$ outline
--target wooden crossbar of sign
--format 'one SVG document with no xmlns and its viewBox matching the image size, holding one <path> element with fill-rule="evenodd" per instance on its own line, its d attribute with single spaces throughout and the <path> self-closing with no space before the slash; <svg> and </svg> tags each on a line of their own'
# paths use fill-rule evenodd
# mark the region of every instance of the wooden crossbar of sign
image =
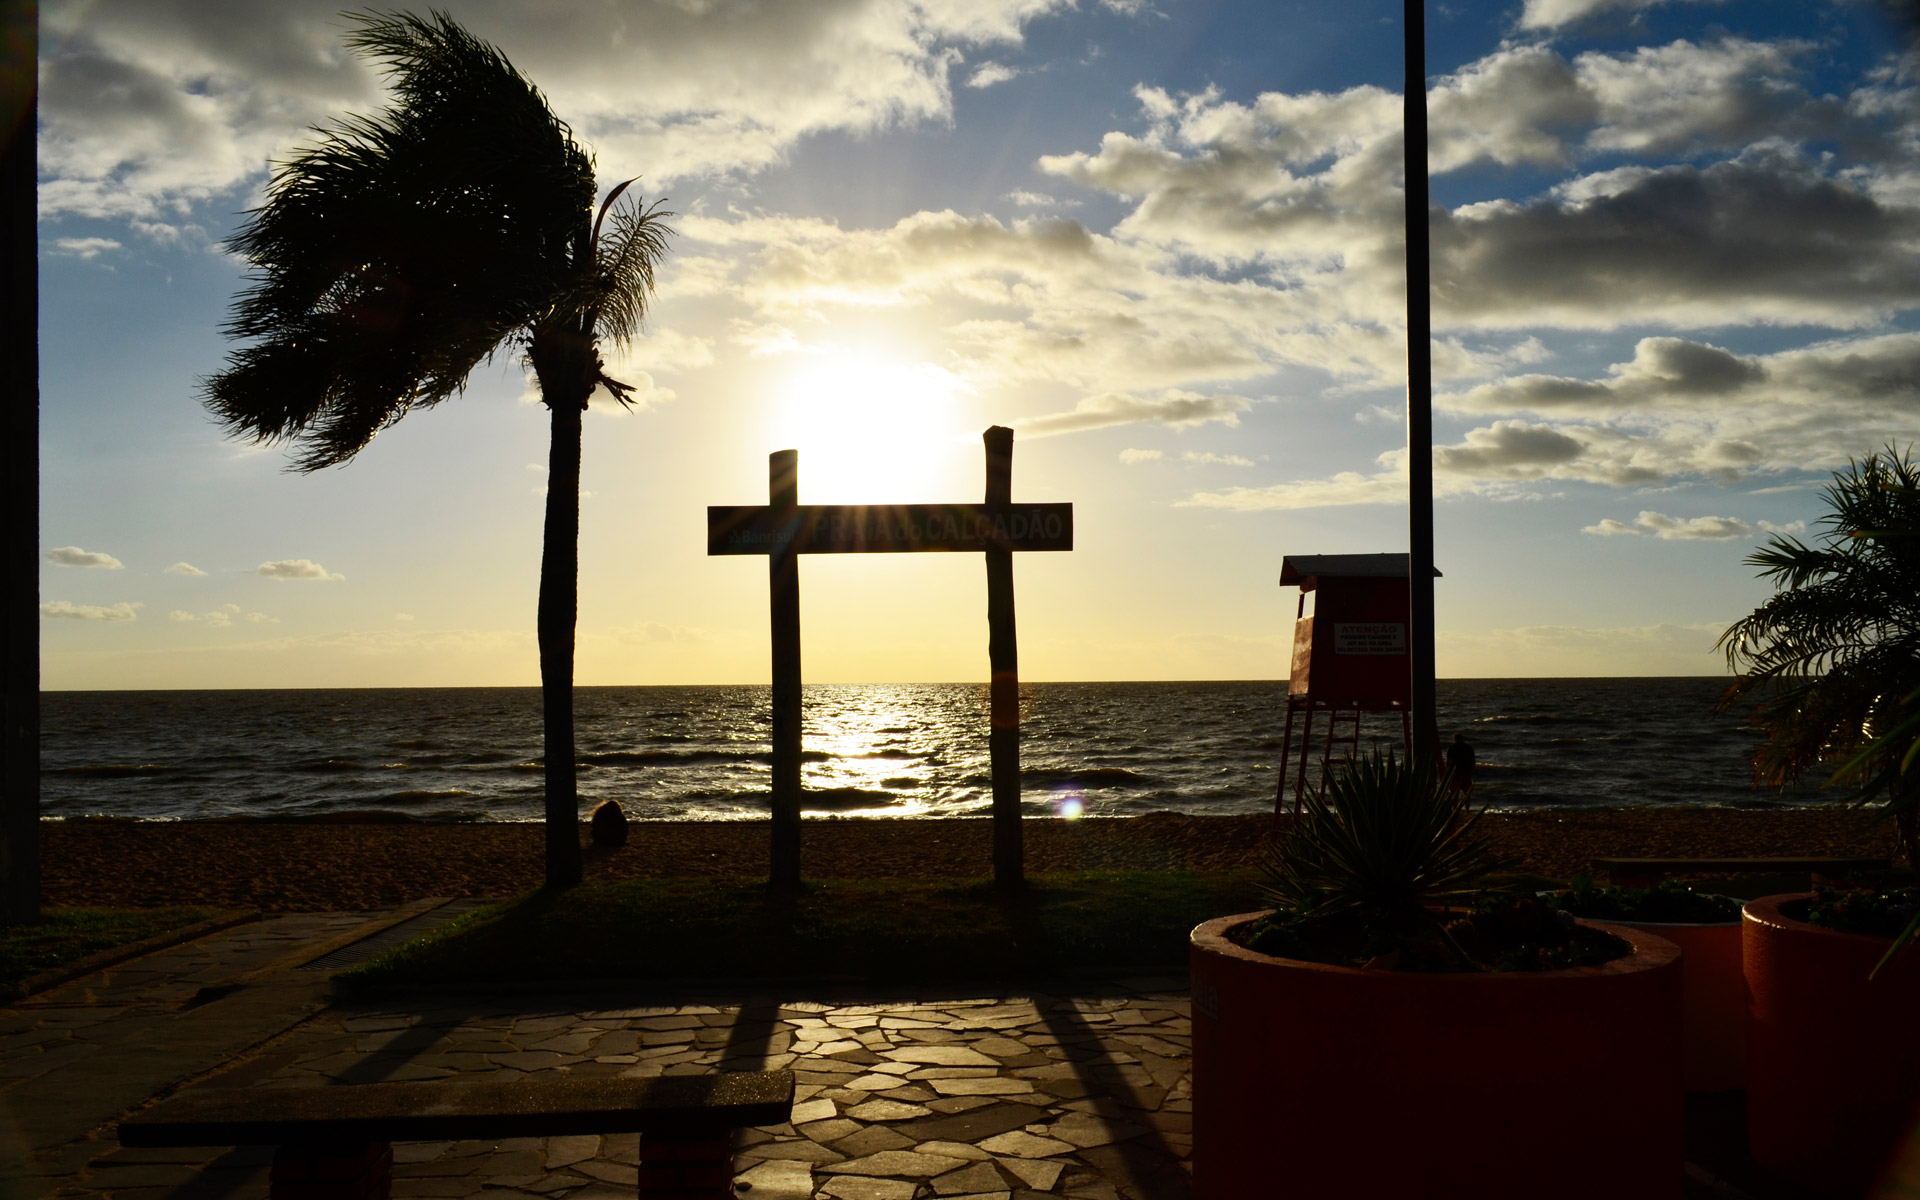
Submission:
<svg viewBox="0 0 1920 1200">
<path fill-rule="evenodd" d="M 800 505 L 784 518 L 769 506 L 709 506 L 708 511 L 708 555 L 770 554 L 778 546 L 790 545 L 795 553 L 981 552 L 991 550 L 1022 551 L 1071 551 L 1073 547 L 1073 506 L 1066 502 L 1002 504 Z"/>
</svg>

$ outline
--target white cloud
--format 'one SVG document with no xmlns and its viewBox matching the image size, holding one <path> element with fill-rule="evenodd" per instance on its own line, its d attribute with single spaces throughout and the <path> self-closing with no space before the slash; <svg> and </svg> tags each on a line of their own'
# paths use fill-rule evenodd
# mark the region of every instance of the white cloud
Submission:
<svg viewBox="0 0 1920 1200">
<path fill-rule="evenodd" d="M 401 622 L 411 622 L 415 620 L 415 615 L 411 613 L 400 612 L 394 614 L 394 620 Z"/>
<path fill-rule="evenodd" d="M 1670 2 L 1718 3 L 1722 0 L 1525 0 L 1518 27 L 1533 30 L 1553 30 L 1587 21 L 1601 14 L 1618 13 L 1634 13 Z"/>
<path fill-rule="evenodd" d="M 204 576 L 208 573 L 181 560 L 164 569 L 165 573 L 191 577 Z"/>
<path fill-rule="evenodd" d="M 1077 207 L 1081 202 L 1077 200 L 1056 197 L 1049 194 L 1022 189 L 1017 189 L 1006 194 L 1006 199 L 1019 206 L 1031 208 L 1044 208 Z"/>
<path fill-rule="evenodd" d="M 120 242 L 113 239 L 101 237 L 62 237 L 56 239 L 54 244 L 57 253 L 90 261 L 105 252 L 120 250 L 123 246 Z"/>
<path fill-rule="evenodd" d="M 1629 324 L 1701 327 L 1753 323 L 1863 325 L 1920 300 L 1920 211 L 1882 202 L 1858 186 L 1788 157 L 1759 157 L 1704 166 L 1678 165 L 1584 177 L 1552 195 L 1523 204 L 1500 200 L 1437 214 L 1432 228 L 1436 324 L 1485 328 L 1563 327 L 1609 329 Z"/>
<path fill-rule="evenodd" d="M 279 581 L 306 580 L 337 581 L 345 579 L 343 575 L 330 572 L 319 564 L 307 559 L 294 559 L 263 562 L 255 570 L 255 574 Z"/>
<path fill-rule="evenodd" d="M 183 610 L 173 610 L 168 615 L 170 620 L 183 623 L 202 622 L 212 628 L 224 629 L 232 627 L 235 618 L 242 615 L 241 605 L 229 602 L 217 609 L 201 614 L 196 614 Z M 260 612 L 246 612 L 243 619 L 251 624 L 278 623 L 278 619 Z"/>
<path fill-rule="evenodd" d="M 798 0 L 782 4 L 662 3 L 632 13 L 600 6 L 551 9 L 530 22 L 518 0 L 469 0 L 458 16 L 475 34 L 495 42 L 546 91 L 557 112 L 595 149 L 603 179 L 645 174 L 653 190 L 676 179 L 758 169 L 779 161 L 800 138 L 831 131 L 865 133 L 952 117 L 952 75 L 972 49 L 1018 45 L 1025 24 L 1070 0 L 995 0 L 902 4 L 887 0 Z M 144 218 L 259 181 L 269 160 L 310 139 L 309 127 L 345 112 L 370 112 L 382 106 L 377 76 L 342 46 L 345 29 L 334 0 L 284 0 L 267 6 L 239 0 L 160 5 L 141 0 L 100 0 L 96 3 L 49 5 L 41 18 L 48 52 L 42 64 L 42 211 Z"/>
<path fill-rule="evenodd" d="M 130 622 L 137 619 L 137 610 L 144 606 L 142 602 L 121 602 L 108 606 L 82 605 L 61 600 L 42 603 L 39 607 L 42 618 L 111 622 Z"/>
<path fill-rule="evenodd" d="M 804 345 L 793 329 L 840 311 L 859 314 L 896 312 L 943 331 L 954 374 L 975 391 L 1030 382 L 1090 394 L 1204 386 L 1266 375 L 1282 360 L 1371 375 L 1403 368 L 1403 354 L 1376 333 L 1353 344 L 1332 340 L 1321 327 L 1340 319 L 1316 298 L 1246 281 L 1186 273 L 1177 254 L 1135 240 L 1099 235 L 1072 219 L 1038 218 L 1011 222 L 945 211 L 921 212 L 881 229 L 852 230 L 821 220 L 780 217 L 691 218 L 682 222 L 683 237 L 727 257 L 726 297 L 754 311 L 736 324 L 734 338 L 758 354 L 784 353 Z"/>
<path fill-rule="evenodd" d="M 1632 529 L 1612 520 L 1603 521 L 1602 526 L 1584 528 L 1583 532 L 1609 534 L 1644 531 L 1664 540 L 1722 540 L 1751 537 L 1756 527 L 1738 518 L 1711 516 L 1691 518 L 1677 518 L 1659 512 L 1643 510 L 1637 515 Z"/>
<path fill-rule="evenodd" d="M 1126 465 L 1137 465 L 1142 463 L 1162 460 L 1165 456 L 1163 451 L 1156 449 L 1147 449 L 1125 448 L 1119 452 L 1119 461 Z"/>
<path fill-rule="evenodd" d="M 1616 54 L 1589 52 L 1565 60 L 1550 45 L 1509 44 L 1437 81 L 1429 95 L 1433 170 L 1445 173 L 1477 162 L 1555 167 L 1598 155 L 1691 153 L 1706 149 L 1739 149 L 1757 141 L 1826 136 L 1860 125 L 1838 98 L 1810 96 L 1798 82 L 1796 59 L 1812 48 L 1807 43 L 1721 38 L 1707 42 L 1677 41 Z"/>
<path fill-rule="evenodd" d="M 1181 460 L 1191 466 L 1218 465 L 1241 467 L 1250 467 L 1254 465 L 1253 460 L 1239 455 L 1224 455 L 1205 452 L 1187 451 L 1182 454 Z"/>
<path fill-rule="evenodd" d="M 1040 437 L 1136 423 L 1158 423 L 1177 429 L 1213 422 L 1237 426 L 1239 413 L 1251 408 L 1250 401 L 1231 395 L 1205 395 L 1170 389 L 1153 399 L 1122 393 L 1106 393 L 1081 399 L 1072 411 L 1012 421 L 1012 427 L 1029 437 Z"/>
<path fill-rule="evenodd" d="M 1757 532 L 1796 534 L 1806 529 L 1804 521 L 1778 525 L 1763 521 L 1752 523 L 1738 518 L 1715 516 L 1678 518 L 1655 511 L 1642 510 L 1630 525 L 1607 517 L 1595 525 L 1585 526 L 1581 532 L 1602 536 L 1638 535 L 1645 533 L 1663 540 L 1707 540 L 1752 539 Z"/>
<path fill-rule="evenodd" d="M 122 569 L 124 564 L 110 554 L 86 551 L 76 546 L 65 546 L 49 550 L 46 554 L 47 561 L 59 565 L 89 568 Z"/>
<path fill-rule="evenodd" d="M 1763 355 L 1741 355 L 1708 343 L 1669 337 L 1642 338 L 1629 361 L 1613 365 L 1598 379 L 1535 374 L 1518 375 L 1435 397 L 1436 410 L 1478 415 L 1529 413 L 1548 418 L 1561 434 L 1581 444 L 1581 453 L 1566 460 L 1558 477 L 1641 484 L 1688 478 L 1734 479 L 1752 474 L 1832 470 L 1870 446 L 1920 439 L 1920 408 L 1912 399 L 1920 385 L 1920 333 L 1895 333 L 1835 339 Z M 1611 469 L 1595 465 L 1603 458 L 1614 463 Z M 1631 458 L 1630 478 L 1621 471 Z"/>
<path fill-rule="evenodd" d="M 1593 525 L 1583 527 L 1582 533 L 1600 536 L 1638 536 L 1640 531 L 1630 525 L 1611 518 L 1606 518 Z"/>
<path fill-rule="evenodd" d="M 1018 77 L 1024 72 L 994 61 L 981 63 L 969 76 L 965 84 L 970 88 L 983 89 Z"/>
<path fill-rule="evenodd" d="M 1394 462 L 1388 469 L 1370 474 L 1340 472 L 1327 479 L 1294 481 L 1263 487 L 1235 487 L 1219 491 L 1198 493 L 1176 503 L 1176 507 L 1204 507 L 1246 512 L 1285 510 L 1302 510 L 1359 505 L 1384 504 L 1405 505 L 1408 495 L 1408 478 L 1404 466 L 1404 452 L 1389 452 L 1380 458 Z"/>
</svg>

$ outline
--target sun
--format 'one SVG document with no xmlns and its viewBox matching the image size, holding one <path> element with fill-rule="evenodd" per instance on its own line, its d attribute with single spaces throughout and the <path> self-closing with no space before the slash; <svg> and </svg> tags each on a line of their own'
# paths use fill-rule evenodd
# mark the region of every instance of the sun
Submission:
<svg viewBox="0 0 1920 1200">
<path fill-rule="evenodd" d="M 800 352 L 772 386 L 770 431 L 775 443 L 770 449 L 798 449 L 802 503 L 900 503 L 952 499 L 946 495 L 923 494 L 950 474 L 965 431 L 959 427 L 958 381 L 944 368 L 864 349 L 832 346 Z"/>
</svg>

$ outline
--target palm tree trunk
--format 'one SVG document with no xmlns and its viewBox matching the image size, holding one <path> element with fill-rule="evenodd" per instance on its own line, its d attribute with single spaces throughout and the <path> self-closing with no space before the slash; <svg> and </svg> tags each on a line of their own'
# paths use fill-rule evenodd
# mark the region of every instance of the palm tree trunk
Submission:
<svg viewBox="0 0 1920 1200">
<path fill-rule="evenodd" d="M 542 686 L 546 844 L 546 882 L 549 887 L 570 887 L 579 882 L 582 876 L 572 696 L 578 599 L 579 494 L 583 407 L 572 394 L 554 395 L 543 387 L 552 415 L 543 548 L 537 621 Z"/>
</svg>

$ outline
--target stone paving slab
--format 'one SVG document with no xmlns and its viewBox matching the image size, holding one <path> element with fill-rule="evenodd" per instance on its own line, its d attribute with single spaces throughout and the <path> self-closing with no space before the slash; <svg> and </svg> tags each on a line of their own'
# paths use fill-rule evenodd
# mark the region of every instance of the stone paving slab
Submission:
<svg viewBox="0 0 1920 1200">
<path fill-rule="evenodd" d="M 735 1193 L 747 1200 L 1038 1200 L 1187 1200 L 1191 1130 L 1188 1005 L 1182 980 L 1136 978 L 1056 991 L 817 998 L 750 993 L 692 1004 L 684 997 L 597 993 L 550 997 L 450 996 L 334 1007 L 210 1082 L 223 1086 L 306 1087 L 407 1079 L 503 1079 L 567 1075 L 647 1076 L 787 1067 L 798 1082 L 792 1124 L 742 1131 L 736 1140 Z M 394 1197 L 601 1199 L 634 1194 L 639 1141 L 632 1135 L 395 1144 Z M 95 1142 L 89 1162 L 51 1184 L 50 1194 L 126 1200 L 249 1200 L 266 1195 L 266 1150 L 132 1151 Z"/>
</svg>

